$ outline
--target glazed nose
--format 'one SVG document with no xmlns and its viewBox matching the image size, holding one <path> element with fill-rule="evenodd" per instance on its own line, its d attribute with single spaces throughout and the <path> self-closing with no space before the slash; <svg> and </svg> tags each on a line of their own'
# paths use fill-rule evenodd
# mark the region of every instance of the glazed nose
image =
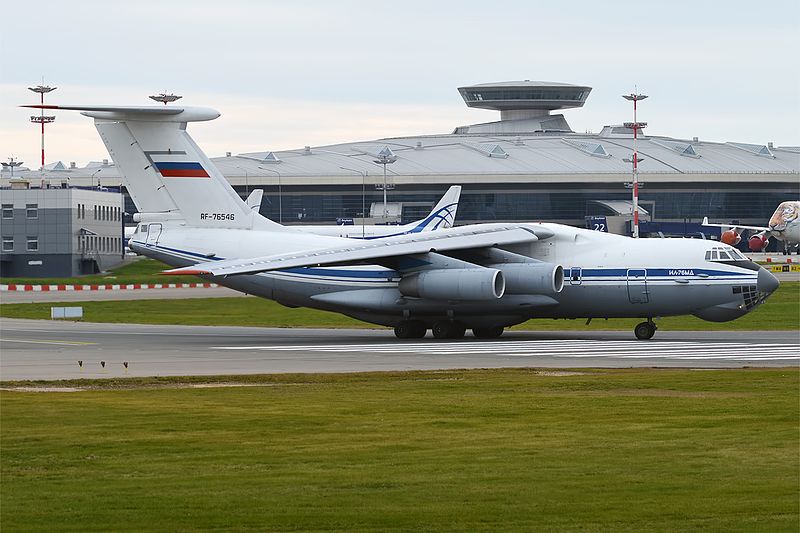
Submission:
<svg viewBox="0 0 800 533">
<path fill-rule="evenodd" d="M 780 286 L 778 279 L 771 273 L 762 267 L 760 267 L 757 280 L 757 288 L 758 292 L 763 292 L 769 294 L 775 291 Z"/>
</svg>

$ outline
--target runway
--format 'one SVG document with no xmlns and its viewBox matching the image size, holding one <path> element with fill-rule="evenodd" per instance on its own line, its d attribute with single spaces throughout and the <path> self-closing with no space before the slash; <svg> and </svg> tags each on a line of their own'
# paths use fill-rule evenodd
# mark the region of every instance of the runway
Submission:
<svg viewBox="0 0 800 533">
<path fill-rule="evenodd" d="M 536 332 L 510 331 L 498 340 L 479 341 L 471 337 L 456 341 L 439 341 L 429 337 L 414 341 L 398 341 L 390 330 L 344 330 L 106 324 L 0 319 L 0 376 L 1 380 L 96 378 L 146 376 L 332 372 L 522 367 L 560 368 L 679 367 L 706 368 L 726 368 L 762 366 L 800 366 L 800 340 L 796 331 L 675 332 L 659 331 L 652 341 L 636 341 L 631 332 Z"/>
</svg>

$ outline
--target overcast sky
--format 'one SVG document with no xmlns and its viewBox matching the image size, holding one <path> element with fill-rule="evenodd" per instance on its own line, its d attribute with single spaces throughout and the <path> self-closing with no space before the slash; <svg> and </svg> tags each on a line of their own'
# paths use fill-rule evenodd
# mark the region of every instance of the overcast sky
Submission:
<svg viewBox="0 0 800 533">
<path fill-rule="evenodd" d="M 607 0 L 556 2 L 533 1 L 353 1 L 141 0 L 131 1 L 95 0 L 4 2 L 0 47 L 0 159 L 14 155 L 33 169 L 39 166 L 39 129 L 29 122 L 30 111 L 15 106 L 36 99 L 26 88 L 44 82 L 59 88 L 47 98 L 53 104 L 148 104 L 147 95 L 165 91 L 185 95 L 181 103 L 214 107 L 223 115 L 213 122 L 192 125 L 192 133 L 209 155 L 289 148 L 409 134 L 448 133 L 456 126 L 499 119 L 498 112 L 467 109 L 455 88 L 476 83 L 525 79 L 563 82 L 594 87 L 584 108 L 564 112 L 574 131 L 598 131 L 603 125 L 631 120 L 631 106 L 619 96 L 635 88 L 651 97 L 641 104 L 639 119 L 649 123 L 648 133 L 711 140 L 800 146 L 800 2 L 705 1 L 636 2 Z M 90 119 L 62 111 L 47 133 L 47 161 L 75 161 L 79 164 L 108 157 Z"/>
</svg>

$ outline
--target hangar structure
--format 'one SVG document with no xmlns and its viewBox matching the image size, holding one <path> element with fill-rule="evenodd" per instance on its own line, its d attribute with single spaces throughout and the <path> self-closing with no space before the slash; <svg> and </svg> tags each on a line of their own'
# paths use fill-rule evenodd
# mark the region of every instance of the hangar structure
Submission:
<svg viewBox="0 0 800 533">
<path fill-rule="evenodd" d="M 621 124 L 606 125 L 596 134 L 575 133 L 559 110 L 584 106 L 592 87 L 526 80 L 465 86 L 458 89 L 467 106 L 500 111 L 500 120 L 457 127 L 450 133 L 389 138 L 276 151 L 268 150 L 211 158 L 243 198 L 255 188 L 265 189 L 261 212 L 267 217 L 290 224 L 325 223 L 367 219 L 372 223 L 409 221 L 424 215 L 451 184 L 463 185 L 457 224 L 490 221 L 548 221 L 583 226 L 588 215 L 613 215 L 630 218 L 630 192 L 624 185 L 631 181 L 632 130 Z M 699 222 L 705 216 L 717 220 L 763 225 L 779 202 L 800 197 L 800 147 L 777 147 L 770 143 L 712 142 L 695 137 L 675 138 L 645 134 L 638 137 L 640 193 L 640 204 L 652 219 L 665 222 Z M 48 179 L 62 181 L 67 174 L 73 186 L 120 186 L 114 165 L 106 162 L 101 171 L 96 163 L 84 169 L 61 165 L 45 172 Z M 382 202 L 385 187 L 390 208 L 374 209 Z M 127 197 L 125 210 L 130 213 L 136 209 Z"/>
</svg>

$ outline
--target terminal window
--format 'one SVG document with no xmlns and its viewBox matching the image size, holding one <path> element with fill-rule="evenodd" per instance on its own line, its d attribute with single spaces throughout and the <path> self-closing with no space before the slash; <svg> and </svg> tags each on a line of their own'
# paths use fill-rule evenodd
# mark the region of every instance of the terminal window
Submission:
<svg viewBox="0 0 800 533">
<path fill-rule="evenodd" d="M 38 219 L 38 204 L 26 204 L 26 218 L 31 219 Z"/>
<path fill-rule="evenodd" d="M 2 204 L 2 218 L 5 219 L 9 219 L 13 218 L 13 204 Z"/>
<path fill-rule="evenodd" d="M 13 251 L 14 247 L 14 238 L 12 237 L 3 237 L 2 240 L 2 251 L 6 252 L 10 252 Z"/>
<path fill-rule="evenodd" d="M 39 246 L 38 237 L 33 237 L 29 236 L 28 238 L 27 236 L 27 251 L 37 251 L 39 250 Z"/>
</svg>

